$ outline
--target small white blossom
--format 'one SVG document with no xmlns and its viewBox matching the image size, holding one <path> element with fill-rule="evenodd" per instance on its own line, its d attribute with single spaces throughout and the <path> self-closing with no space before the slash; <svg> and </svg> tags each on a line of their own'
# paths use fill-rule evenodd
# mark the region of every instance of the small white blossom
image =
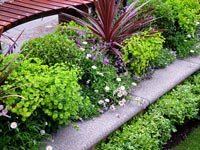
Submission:
<svg viewBox="0 0 200 150">
<path fill-rule="evenodd" d="M 10 126 L 12 129 L 16 129 L 17 127 L 17 123 L 16 122 L 12 122 L 10 125 Z"/>
<path fill-rule="evenodd" d="M 132 81 L 132 86 L 137 86 L 137 83 L 133 82 Z"/>
<path fill-rule="evenodd" d="M 125 87 L 124 86 L 120 86 L 120 90 L 125 90 Z"/>
<path fill-rule="evenodd" d="M 125 104 L 125 102 L 121 100 L 122 101 L 120 101 L 117 103 L 121 106 L 124 106 Z"/>
<path fill-rule="evenodd" d="M 89 43 L 86 41 L 81 42 L 85 45 Z"/>
<path fill-rule="evenodd" d="M 97 72 L 97 74 L 103 77 L 105 75 L 103 73 L 99 72 Z"/>
<path fill-rule="evenodd" d="M 192 53 L 196 52 L 194 50 L 190 50 L 191 54 Z"/>
<path fill-rule="evenodd" d="M 93 70 L 97 69 L 97 67 L 93 65 L 92 68 L 93 69 L 95 69 Z"/>
<path fill-rule="evenodd" d="M 187 40 L 184 40 L 184 42 L 187 42 Z"/>
<path fill-rule="evenodd" d="M 119 97 L 122 97 L 123 96 L 122 92 L 120 92 L 116 95 Z"/>
<path fill-rule="evenodd" d="M 114 105 L 112 105 L 111 104 L 110 109 L 114 111 L 116 109 Z"/>
<path fill-rule="evenodd" d="M 121 101 L 125 103 L 126 103 L 126 99 L 123 98 Z"/>
<path fill-rule="evenodd" d="M 196 22 L 197 25 L 200 25 L 200 22 Z"/>
<path fill-rule="evenodd" d="M 98 90 L 94 90 L 95 94 L 96 93 L 100 92 Z"/>
<path fill-rule="evenodd" d="M 116 81 L 121 82 L 121 78 L 116 78 Z"/>
<path fill-rule="evenodd" d="M 86 57 L 86 59 L 88 59 L 92 57 L 92 55 L 91 54 L 87 54 Z"/>
<path fill-rule="evenodd" d="M 45 135 L 46 131 L 45 133 L 45 130 L 40 130 L 40 134 L 43 135 Z"/>
<path fill-rule="evenodd" d="M 103 100 L 99 100 L 98 102 L 100 105 L 104 103 L 104 101 Z"/>
<path fill-rule="evenodd" d="M 85 48 L 81 48 L 83 47 L 79 48 L 83 51 L 85 51 Z"/>
<path fill-rule="evenodd" d="M 51 145 L 47 145 L 49 146 L 46 146 L 46 150 L 53 150 L 53 147 Z"/>
<path fill-rule="evenodd" d="M 48 124 L 48 122 L 45 122 L 46 127 Z"/>
<path fill-rule="evenodd" d="M 107 97 L 104 101 L 108 103 L 110 102 L 110 101 Z"/>
<path fill-rule="evenodd" d="M 189 34 L 186 36 L 189 38 L 193 37 Z"/>
<path fill-rule="evenodd" d="M 105 91 L 109 91 L 110 89 L 107 85 L 105 88 Z"/>
</svg>

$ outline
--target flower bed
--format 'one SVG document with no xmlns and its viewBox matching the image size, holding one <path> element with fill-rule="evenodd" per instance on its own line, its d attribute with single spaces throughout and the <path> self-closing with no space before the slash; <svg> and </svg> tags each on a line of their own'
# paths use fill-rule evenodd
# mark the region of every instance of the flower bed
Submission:
<svg viewBox="0 0 200 150">
<path fill-rule="evenodd" d="M 154 19 L 152 8 L 146 8 L 146 5 L 152 3 L 145 3 L 135 8 L 133 4 L 126 8 L 121 8 L 120 3 L 115 4 L 114 1 L 108 1 L 100 0 L 94 4 L 98 6 L 103 3 L 107 6 L 112 6 L 114 11 L 108 7 L 97 7 L 97 11 L 101 12 L 105 9 L 105 14 L 98 13 L 100 19 L 96 19 L 94 15 L 89 15 L 79 10 L 88 19 L 89 23 L 69 15 L 65 15 L 88 27 L 83 27 L 72 21 L 67 24 L 61 25 L 56 32 L 49 35 L 31 40 L 24 44 L 22 50 L 22 54 L 18 55 L 1 56 L 1 86 L 0 90 L 1 94 L 1 118 L 2 123 L 0 128 L 4 134 L 0 138 L 0 142 L 4 149 L 37 149 L 42 144 L 40 140 L 62 125 L 67 125 L 76 120 L 80 120 L 90 118 L 106 111 L 110 109 L 114 110 L 116 105 L 125 105 L 131 94 L 138 83 L 143 79 L 151 78 L 154 69 L 164 67 L 175 60 L 176 56 L 181 57 L 191 56 L 199 54 L 200 48 L 195 44 L 197 38 L 196 33 L 198 26 L 196 22 L 192 25 L 186 26 L 178 22 L 177 33 L 181 30 L 181 39 L 188 40 L 183 44 L 187 49 L 182 49 L 178 47 L 169 47 L 170 37 L 164 31 L 163 34 L 159 28 L 163 28 L 162 24 L 158 23 L 156 28 L 151 24 Z M 166 124 L 166 132 L 172 129 L 167 127 L 172 123 L 168 120 L 166 121 L 160 114 L 155 118 L 161 125 L 164 120 Z M 159 132 L 160 128 L 155 128 L 152 134 Z M 162 4 L 171 6 L 173 4 L 161 2 Z M 196 21 L 196 15 L 195 11 L 192 18 Z M 159 135 L 154 138 L 163 138 L 165 143 L 165 138 Z M 169 27 L 177 25 L 172 22 Z M 180 20 L 176 17 L 172 17 L 176 21 Z M 191 9 L 198 9 L 192 5 Z M 110 16 L 106 16 L 112 12 L 115 12 Z M 51 150 L 51 145 L 46 147 Z M 161 147 L 158 143 L 155 147 Z M 134 10 L 136 14 L 131 14 Z M 151 114 L 154 114 L 153 108 Z M 134 21 L 135 25 L 131 25 Z"/>
</svg>

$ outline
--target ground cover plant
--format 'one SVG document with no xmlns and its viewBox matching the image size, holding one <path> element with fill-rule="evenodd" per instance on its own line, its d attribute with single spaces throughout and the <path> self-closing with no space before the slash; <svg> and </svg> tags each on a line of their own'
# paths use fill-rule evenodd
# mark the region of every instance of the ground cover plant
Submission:
<svg viewBox="0 0 200 150">
<path fill-rule="evenodd" d="M 78 24 L 73 21 L 60 25 L 56 32 L 48 35 L 31 40 L 24 44 L 22 48 L 22 54 L 5 56 L 0 55 L 1 61 L 1 83 L 0 92 L 3 94 L 0 100 L 0 132 L 4 135 L 0 137 L 0 144 L 4 150 L 21 150 L 25 149 L 36 150 L 42 145 L 41 139 L 50 136 L 49 133 L 56 130 L 63 125 L 67 125 L 73 121 L 86 119 L 104 112 L 110 109 L 114 110 L 116 105 L 124 106 L 129 98 L 129 96 L 136 86 L 138 81 L 150 74 L 154 68 L 164 67 L 175 60 L 175 56 L 173 52 L 166 48 L 164 50 L 165 39 L 160 30 L 156 30 L 151 22 L 157 18 L 152 16 L 154 11 L 154 7 L 146 7 L 149 3 L 148 1 L 137 6 L 139 0 L 134 1 L 129 7 L 121 9 L 120 1 L 113 1 L 101 0 L 94 3 L 98 11 L 93 16 L 83 13 L 89 22 L 84 22 L 71 16 Z M 155 149 L 163 144 L 170 135 L 173 124 L 170 119 L 166 120 L 165 115 L 173 115 L 180 111 L 175 109 L 171 114 L 164 114 L 168 111 L 155 115 L 152 108 L 151 117 L 145 116 L 152 123 L 144 125 L 148 126 L 147 132 L 152 132 L 145 137 L 150 141 L 146 146 Z M 180 117 L 173 120 L 181 122 L 184 120 L 184 113 L 188 113 L 188 118 L 196 114 L 196 110 L 192 111 L 197 104 L 196 97 L 193 101 L 194 105 L 188 104 L 188 109 L 185 105 L 186 101 L 181 102 L 183 109 L 186 109 Z M 142 120 L 137 126 L 132 128 L 138 129 L 142 123 Z M 196 51 L 190 51 L 190 55 L 197 54 Z M 157 134 L 150 140 L 148 139 L 153 134 Z M 199 92 L 197 88 L 193 88 L 194 92 Z M 188 97 L 194 96 L 186 92 Z M 162 139 L 161 144 L 156 138 Z M 150 131 L 152 125 L 154 130 Z M 51 148 L 51 146 L 47 146 L 46 149 Z M 9 66 L 14 67 L 9 70 Z M 185 100 L 191 100 L 190 97 Z M 135 142 L 139 141 L 139 137 Z M 13 95 L 9 97 L 6 95 Z"/>
<path fill-rule="evenodd" d="M 171 137 L 171 133 L 176 131 L 176 125 L 182 124 L 187 119 L 198 118 L 199 114 L 199 110 L 200 98 L 199 94 L 200 90 L 199 88 L 200 78 L 200 71 L 197 74 L 190 78 L 181 85 L 178 86 L 174 89 L 162 97 L 154 104 L 152 104 L 144 115 L 140 115 L 135 118 L 124 125 L 118 130 L 110 135 L 107 139 L 98 145 L 96 149 L 101 150 L 101 149 L 106 150 L 113 149 L 111 150 L 130 149 L 142 149 L 144 150 L 149 149 L 153 149 L 157 150 L 161 149 L 164 144 L 166 144 L 167 140 Z"/>
</svg>

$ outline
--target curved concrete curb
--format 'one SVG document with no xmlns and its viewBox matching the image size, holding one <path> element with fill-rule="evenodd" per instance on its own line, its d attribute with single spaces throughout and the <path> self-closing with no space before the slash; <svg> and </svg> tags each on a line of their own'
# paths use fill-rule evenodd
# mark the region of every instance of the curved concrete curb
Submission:
<svg viewBox="0 0 200 150">
<path fill-rule="evenodd" d="M 200 70 L 200 56 L 196 57 L 183 60 L 178 60 L 166 68 L 157 70 L 155 72 L 152 79 L 144 81 L 139 84 L 136 89 L 135 94 L 130 102 L 124 106 L 120 106 L 114 111 L 109 111 L 96 118 L 87 121 L 74 123 L 61 129 L 53 136 L 53 140 L 49 144 L 53 146 L 54 150 L 86 150 L 90 149 L 99 142 L 127 121 L 134 117 L 138 113 L 144 109 L 150 104 L 157 100 L 161 96 L 170 90 L 189 76 L 198 70 Z M 142 99 L 145 105 L 139 105 L 137 102 L 138 97 Z M 79 126 L 79 131 L 73 128 L 74 124 Z"/>
</svg>

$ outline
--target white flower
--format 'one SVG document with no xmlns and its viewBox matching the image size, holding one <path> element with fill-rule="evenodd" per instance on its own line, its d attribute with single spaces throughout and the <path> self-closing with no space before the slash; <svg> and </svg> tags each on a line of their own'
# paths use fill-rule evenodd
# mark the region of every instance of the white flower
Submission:
<svg viewBox="0 0 200 150">
<path fill-rule="evenodd" d="M 125 87 L 124 86 L 120 86 L 120 90 L 125 90 Z"/>
<path fill-rule="evenodd" d="M 40 134 L 43 135 L 46 133 L 45 130 L 40 130 Z"/>
<path fill-rule="evenodd" d="M 104 103 L 104 101 L 103 100 L 99 100 L 98 102 L 100 105 Z"/>
<path fill-rule="evenodd" d="M 97 72 L 97 74 L 103 77 L 105 75 L 103 73 L 99 72 Z"/>
<path fill-rule="evenodd" d="M 115 110 L 116 109 L 114 105 L 111 105 L 110 108 L 111 110 Z"/>
<path fill-rule="evenodd" d="M 120 101 L 117 103 L 121 106 L 124 106 L 125 104 L 125 102 L 121 100 L 122 101 Z"/>
<path fill-rule="evenodd" d="M 191 35 L 189 34 L 186 36 L 189 38 L 191 38 Z"/>
<path fill-rule="evenodd" d="M 109 91 L 110 89 L 107 85 L 105 88 L 105 91 Z"/>
<path fill-rule="evenodd" d="M 192 53 L 196 52 L 194 50 L 190 50 L 191 54 Z"/>
<path fill-rule="evenodd" d="M 0 111 L 4 109 L 4 105 L 0 105 Z"/>
<path fill-rule="evenodd" d="M 116 79 L 119 83 L 121 80 L 121 78 L 116 78 Z"/>
<path fill-rule="evenodd" d="M 119 97 L 122 97 L 123 96 L 122 92 L 120 92 L 116 95 Z"/>
<path fill-rule="evenodd" d="M 81 48 L 83 47 L 79 48 L 83 51 L 85 51 L 85 48 Z"/>
<path fill-rule="evenodd" d="M 46 127 L 48 124 L 48 122 L 45 122 Z"/>
<path fill-rule="evenodd" d="M 81 42 L 85 45 L 89 43 L 85 41 Z"/>
<path fill-rule="evenodd" d="M 98 90 L 94 90 L 95 94 L 96 93 L 100 92 Z"/>
<path fill-rule="evenodd" d="M 133 82 L 132 81 L 132 86 L 137 86 L 137 83 Z"/>
<path fill-rule="evenodd" d="M 108 103 L 110 102 L 110 101 L 107 97 L 104 101 Z"/>
<path fill-rule="evenodd" d="M 16 129 L 17 127 L 17 123 L 16 122 L 12 122 L 10 125 L 10 126 L 12 129 Z"/>
<path fill-rule="evenodd" d="M 197 25 L 200 25 L 200 22 L 196 22 Z"/>
<path fill-rule="evenodd" d="M 87 54 L 86 57 L 86 59 L 88 59 L 92 57 L 92 55 L 91 54 Z"/>
<path fill-rule="evenodd" d="M 49 146 L 46 146 L 46 150 L 53 150 L 53 147 L 51 145 L 47 145 Z"/>
<path fill-rule="evenodd" d="M 97 67 L 93 65 L 92 68 L 93 69 L 95 69 L 93 70 L 97 69 Z"/>
<path fill-rule="evenodd" d="M 125 103 L 126 103 L 126 99 L 123 98 L 121 101 Z"/>
<path fill-rule="evenodd" d="M 187 42 L 187 40 L 184 40 L 184 42 Z"/>
</svg>

